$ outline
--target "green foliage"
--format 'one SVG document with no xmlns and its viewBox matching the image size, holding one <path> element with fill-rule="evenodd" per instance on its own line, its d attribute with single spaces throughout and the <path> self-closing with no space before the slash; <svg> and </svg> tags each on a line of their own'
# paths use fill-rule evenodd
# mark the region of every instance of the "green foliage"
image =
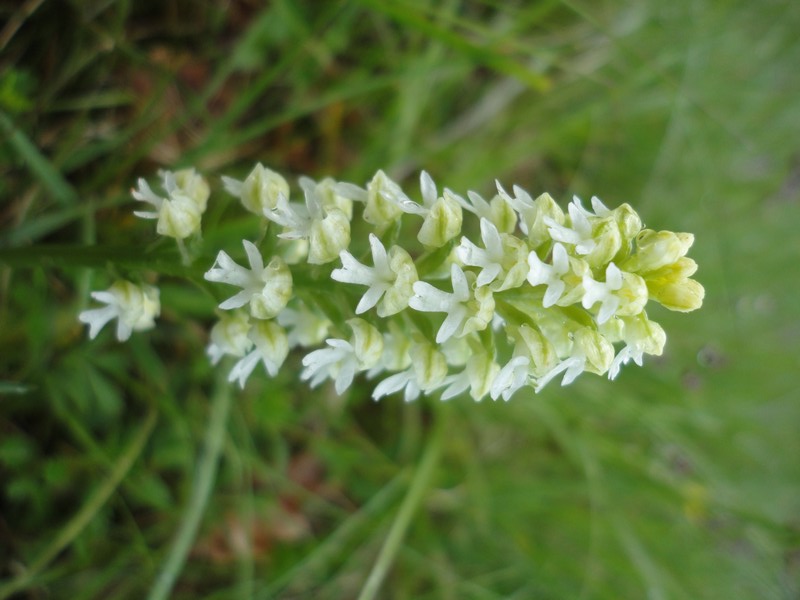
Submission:
<svg viewBox="0 0 800 600">
<path fill-rule="evenodd" d="M 0 598 L 14 591 L 57 598 L 141 598 L 156 592 L 159 578 L 176 578 L 173 598 L 357 598 L 381 554 L 392 559 L 379 598 L 791 598 L 800 593 L 800 493 L 798 271 L 800 88 L 800 5 L 781 2 L 435 2 L 404 0 L 347 2 L 193 3 L 169 2 L 43 2 L 34 13 L 7 7 L 18 29 L 5 28 L 0 76 L 0 494 Z M 378 168 L 410 182 L 423 167 L 435 177 L 487 195 L 496 180 L 551 194 L 564 205 L 571 194 L 633 205 L 650 228 L 692 232 L 707 304 L 691 316 L 653 311 L 668 333 L 666 354 L 610 382 L 592 377 L 499 404 L 456 398 L 446 408 L 425 399 L 406 406 L 397 398 L 369 400 L 370 382 L 357 383 L 345 397 L 298 383 L 299 355 L 274 379 L 254 375 L 243 392 L 233 387 L 230 414 L 219 424 L 221 397 L 203 350 L 216 305 L 210 291 L 177 285 L 186 268 L 172 249 L 153 242 L 152 228 L 132 217 L 131 185 L 163 166 L 244 175 L 256 160 L 280 171 L 366 182 Z M 167 310 L 156 329 L 119 346 L 107 330 L 90 343 L 76 317 L 93 289 L 143 269 L 158 272 Z M 209 245 L 256 234 L 219 192 L 209 206 Z M 441 454 L 428 476 L 420 466 L 438 422 L 445 425 Z M 207 270 L 214 256 L 203 256 L 190 269 Z"/>
</svg>

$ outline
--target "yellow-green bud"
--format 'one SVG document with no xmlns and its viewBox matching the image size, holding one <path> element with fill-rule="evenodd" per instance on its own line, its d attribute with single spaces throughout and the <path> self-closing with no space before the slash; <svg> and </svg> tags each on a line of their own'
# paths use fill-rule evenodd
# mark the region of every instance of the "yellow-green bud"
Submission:
<svg viewBox="0 0 800 600">
<path fill-rule="evenodd" d="M 209 349 L 213 365 L 220 360 L 222 356 L 226 354 L 238 357 L 243 356 L 253 343 L 247 336 L 251 326 L 249 316 L 245 311 L 238 310 L 231 313 L 222 314 L 219 321 L 214 325 L 210 333 L 211 345 Z"/>
<path fill-rule="evenodd" d="M 480 352 L 471 355 L 466 364 L 466 369 L 468 378 L 470 385 L 470 395 L 475 401 L 479 401 L 488 394 L 494 381 L 500 370 L 499 366 L 487 352 Z"/>
<path fill-rule="evenodd" d="M 179 239 L 184 239 L 200 230 L 202 212 L 201 207 L 195 200 L 186 195 L 175 191 L 168 200 L 164 201 L 158 213 L 157 230 L 158 234 Z"/>
<path fill-rule="evenodd" d="M 431 207 L 416 238 L 425 246 L 438 249 L 461 232 L 463 215 L 461 206 L 447 191 L 442 197 L 438 198 Z"/>
<path fill-rule="evenodd" d="M 614 314 L 621 316 L 630 316 L 638 314 L 644 309 L 648 299 L 648 287 L 643 278 L 638 275 L 626 272 L 622 272 L 622 287 L 614 293 L 621 300 L 619 305 Z"/>
<path fill-rule="evenodd" d="M 207 181 L 192 168 L 188 168 L 174 172 L 174 176 L 175 182 L 179 189 L 192 200 L 198 206 L 200 213 L 203 213 L 206 209 L 210 191 Z"/>
<path fill-rule="evenodd" d="M 390 270 L 397 276 L 391 287 L 387 289 L 377 307 L 377 314 L 383 318 L 393 315 L 405 309 L 408 305 L 409 299 L 414 295 L 413 288 L 414 283 L 419 280 L 414 261 L 406 251 L 398 246 L 393 246 L 388 253 L 389 264 Z"/>
<path fill-rule="evenodd" d="M 500 233 L 513 234 L 517 225 L 518 217 L 516 212 L 508 201 L 499 195 L 496 195 L 490 202 L 490 219 Z"/>
<path fill-rule="evenodd" d="M 471 272 L 466 274 L 470 287 L 473 292 L 473 299 L 469 300 L 466 304 L 469 315 L 464 322 L 463 327 L 459 335 L 463 336 L 473 332 L 480 331 L 486 328 L 493 319 L 495 311 L 495 301 L 491 290 L 489 286 L 475 287 L 475 280 L 476 276 Z"/>
<path fill-rule="evenodd" d="M 580 258 L 570 256 L 568 257 L 570 269 L 562 278 L 565 284 L 564 292 L 556 304 L 563 307 L 569 306 L 581 302 L 584 294 L 584 290 L 582 284 L 584 275 L 590 272 L 590 268 L 587 262 Z"/>
<path fill-rule="evenodd" d="M 336 188 L 337 182 L 333 179 L 329 177 L 317 183 L 316 190 L 320 198 L 322 207 L 326 211 L 335 208 L 343 212 L 347 216 L 348 220 L 352 220 L 352 210 L 353 204 L 352 200 L 337 193 Z"/>
<path fill-rule="evenodd" d="M 591 267 L 596 268 L 604 267 L 611 262 L 622 246 L 622 238 L 618 224 L 613 218 L 608 217 L 601 219 L 597 219 L 592 228 L 592 236 L 596 243 L 595 247 L 584 258 Z"/>
<path fill-rule="evenodd" d="M 666 342 L 666 334 L 661 326 L 656 322 L 649 320 L 644 312 L 632 317 L 624 317 L 618 320 L 624 324 L 624 329 L 621 338 L 627 344 L 638 349 L 647 354 L 658 356 L 662 354 L 664 346 Z"/>
<path fill-rule="evenodd" d="M 291 272 L 285 262 L 279 256 L 274 256 L 264 270 L 263 276 L 265 286 L 262 292 L 251 297 L 249 304 L 252 316 L 258 319 L 270 319 L 274 317 L 285 307 L 292 295 L 292 288 L 293 282 Z"/>
<path fill-rule="evenodd" d="M 345 213 L 335 208 L 330 208 L 323 220 L 314 220 L 310 228 L 308 260 L 309 264 L 324 264 L 339 258 L 339 253 L 350 245 L 350 222 Z"/>
<path fill-rule="evenodd" d="M 665 307 L 671 310 L 682 312 L 688 312 L 701 308 L 705 293 L 704 288 L 700 283 L 695 280 L 686 278 L 671 281 L 647 282 L 650 296 Z"/>
<path fill-rule="evenodd" d="M 558 361 L 558 356 L 554 347 L 546 337 L 539 331 L 526 324 L 522 324 L 517 331 L 515 351 L 515 356 L 525 356 L 530 359 L 529 368 L 531 373 L 537 377 L 541 377 L 553 368 Z"/>
<path fill-rule="evenodd" d="M 242 184 L 240 198 L 243 205 L 247 210 L 263 217 L 265 210 L 272 210 L 276 208 L 279 195 L 283 195 L 288 199 L 290 195 L 290 190 L 287 181 L 278 173 L 265 167 L 259 162 Z"/>
<path fill-rule="evenodd" d="M 544 244 L 552 241 L 552 237 L 549 231 L 549 227 L 545 222 L 545 218 L 550 218 L 560 225 L 563 225 L 565 221 L 565 216 L 563 211 L 555 201 L 547 192 L 538 196 L 534 202 L 535 208 L 535 212 L 526 219 L 528 228 L 528 241 L 533 249 L 538 248 Z"/>
<path fill-rule="evenodd" d="M 254 343 L 261 357 L 270 376 L 274 377 L 288 354 L 289 347 L 287 335 L 283 328 L 278 325 L 275 321 L 255 321 L 252 326 L 249 335 L 250 338 Z"/>
<path fill-rule="evenodd" d="M 586 359 L 584 370 L 601 375 L 607 372 L 615 356 L 614 347 L 608 340 L 595 329 L 588 327 L 583 327 L 574 332 L 573 342 L 584 356 Z"/>
<path fill-rule="evenodd" d="M 491 283 L 492 290 L 496 292 L 514 288 L 521 286 L 525 281 L 529 271 L 528 260 L 529 248 L 527 244 L 516 236 L 511 234 L 501 233 L 500 237 L 504 254 L 503 253 L 502 267 L 505 275 L 500 277 Z"/>
<path fill-rule="evenodd" d="M 694 241 L 694 235 L 687 233 L 676 233 L 668 231 L 656 231 L 647 229 L 641 232 L 636 238 L 636 251 L 621 266 L 622 270 L 643 274 L 651 272 L 676 262 L 687 253 Z"/>
<path fill-rule="evenodd" d="M 380 169 L 367 185 L 367 197 L 363 217 L 366 222 L 371 224 L 380 230 L 395 222 L 402 214 L 401 208 L 395 203 L 384 198 L 383 192 L 395 198 L 403 195 L 401 188 Z"/>
<path fill-rule="evenodd" d="M 352 341 L 351 341 L 357 361 L 361 370 L 373 368 L 381 359 L 384 348 L 384 340 L 382 334 L 373 326 L 364 320 L 359 318 L 353 318 L 346 321 L 353 333 Z"/>
<path fill-rule="evenodd" d="M 637 236 L 642 229 L 642 222 L 640 217 L 636 211 L 628 204 L 624 203 L 611 212 L 619 228 L 620 233 L 623 239 L 623 243 L 627 244 Z"/>
<path fill-rule="evenodd" d="M 411 357 L 412 365 L 419 387 L 424 391 L 434 389 L 442 383 L 447 374 L 448 370 L 446 359 L 444 355 L 432 344 L 423 342 L 414 345 L 410 353 Z"/>
</svg>

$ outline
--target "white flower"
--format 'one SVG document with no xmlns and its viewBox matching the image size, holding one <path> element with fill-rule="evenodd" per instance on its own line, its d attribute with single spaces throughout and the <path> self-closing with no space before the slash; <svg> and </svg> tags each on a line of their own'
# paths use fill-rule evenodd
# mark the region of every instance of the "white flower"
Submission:
<svg viewBox="0 0 800 600">
<path fill-rule="evenodd" d="M 300 302 L 297 308 L 284 308 L 276 317 L 279 324 L 288 329 L 288 341 L 290 349 L 299 346 L 308 347 L 317 345 L 323 341 L 328 333 L 331 322 L 326 318 L 320 316 Z"/>
<path fill-rule="evenodd" d="M 584 308 L 589 309 L 597 302 L 601 302 L 601 307 L 597 317 L 597 323 L 602 324 L 609 320 L 620 306 L 620 298 L 612 292 L 621 290 L 623 282 L 622 274 L 618 267 L 612 261 L 606 268 L 606 282 L 598 282 L 593 279 L 589 273 L 585 274 L 583 278 L 583 287 L 585 291 L 582 302 Z"/>
<path fill-rule="evenodd" d="M 566 285 L 562 277 L 570 271 L 569 259 L 565 248 L 559 243 L 555 243 L 552 250 L 552 265 L 548 265 L 539 259 L 535 251 L 531 251 L 528 256 L 529 270 L 527 279 L 532 286 L 543 285 L 547 286 L 542 305 L 546 308 L 554 305 L 563 295 Z"/>
<path fill-rule="evenodd" d="M 608 371 L 608 377 L 611 381 L 616 378 L 622 366 L 633 360 L 638 366 L 642 366 L 643 362 L 643 357 L 644 351 L 635 347 L 630 345 L 626 345 L 618 352 L 611 364 Z"/>
<path fill-rule="evenodd" d="M 409 367 L 408 369 L 394 374 L 388 377 L 379 383 L 373 391 L 372 396 L 376 401 L 383 397 L 403 390 L 404 399 L 407 403 L 417 399 L 422 391 L 418 383 L 414 369 Z"/>
<path fill-rule="evenodd" d="M 113 319 L 117 319 L 116 337 L 120 342 L 128 339 L 133 331 L 140 331 L 152 328 L 154 324 L 154 320 L 160 313 L 159 290 L 153 286 L 145 285 L 138 286 L 128 281 L 118 280 L 107 291 L 97 291 L 91 293 L 92 298 L 107 305 L 101 308 L 89 309 L 81 312 L 78 317 L 81 322 L 89 325 L 89 339 L 94 339 L 105 325 Z"/>
<path fill-rule="evenodd" d="M 489 202 L 476 192 L 472 191 L 467 192 L 468 200 L 445 188 L 445 193 L 456 200 L 456 201 L 463 209 L 473 213 L 480 218 L 489 220 L 500 231 L 506 233 L 511 233 L 515 230 L 518 218 L 516 212 L 505 196 L 497 195 Z"/>
<path fill-rule="evenodd" d="M 248 333 L 249 340 L 254 344 L 255 348 L 236 363 L 229 374 L 228 379 L 231 382 L 238 379 L 240 387 L 243 388 L 248 378 L 259 362 L 263 363 L 269 376 L 275 377 L 288 354 L 289 346 L 285 331 L 273 321 L 260 320 L 254 322 Z"/>
<path fill-rule="evenodd" d="M 538 213 L 537 208 L 529 193 L 519 186 L 515 185 L 513 187 L 514 196 L 511 196 L 503 187 L 498 180 L 495 181 L 499 196 L 505 200 L 520 216 L 520 227 L 524 234 L 528 234 L 530 228 L 535 221 Z"/>
<path fill-rule="evenodd" d="M 456 249 L 456 256 L 466 265 L 480 267 L 481 271 L 478 276 L 476 282 L 478 286 L 487 285 L 495 280 L 503 270 L 502 264 L 505 257 L 504 247 L 499 233 L 496 227 L 487 218 L 480 218 L 481 236 L 486 249 L 480 248 L 465 237 L 462 237 L 460 244 Z"/>
<path fill-rule="evenodd" d="M 307 204 L 294 203 L 290 202 L 285 194 L 280 193 L 277 197 L 275 207 L 271 209 L 265 209 L 263 213 L 268 219 L 284 227 L 284 231 L 277 236 L 284 239 L 307 239 L 310 234 L 311 226 L 313 219 L 312 214 Z M 321 219 L 322 215 L 321 207 L 314 203 L 315 215 Z"/>
<path fill-rule="evenodd" d="M 561 373 L 565 373 L 561 385 L 564 386 L 569 384 L 575 380 L 585 369 L 586 361 L 586 357 L 582 355 L 576 355 L 564 359 L 560 362 L 547 373 L 536 381 L 535 391 L 538 393 L 553 379 Z"/>
<path fill-rule="evenodd" d="M 388 377 L 377 385 L 373 392 L 372 397 L 377 400 L 384 396 L 403 390 L 405 401 L 409 402 L 417 398 L 422 392 L 431 393 L 446 383 L 447 363 L 445 356 L 434 346 L 428 343 L 420 343 L 414 345 L 409 353 L 411 360 L 411 366 L 404 370 Z"/>
<path fill-rule="evenodd" d="M 458 264 L 452 263 L 451 270 L 452 293 L 442 291 L 423 281 L 416 282 L 413 287 L 415 295 L 409 300 L 409 306 L 416 310 L 426 312 L 443 312 L 447 315 L 436 336 L 436 342 L 441 344 L 454 335 L 464 335 L 470 332 L 484 329 L 492 319 L 494 312 L 494 302 L 491 291 L 486 286 L 475 289 L 474 302 L 467 276 Z M 474 274 L 469 273 L 470 277 L 475 278 Z"/>
<path fill-rule="evenodd" d="M 516 356 L 509 361 L 505 366 L 500 369 L 493 381 L 489 392 L 492 399 L 495 400 L 501 396 L 506 401 L 510 400 L 514 393 L 529 382 L 529 369 L 530 359 L 525 356 Z"/>
<path fill-rule="evenodd" d="M 476 401 L 480 401 L 490 390 L 500 371 L 499 365 L 485 352 L 476 352 L 467 360 L 465 369 L 459 373 L 447 377 L 444 382 L 447 387 L 442 393 L 441 400 L 447 400 L 460 394 L 469 389 L 471 397 Z"/>
<path fill-rule="evenodd" d="M 442 246 L 461 231 L 463 216 L 461 207 L 452 194 L 447 189 L 443 196 L 439 197 L 437 187 L 433 180 L 427 172 L 422 171 L 420 177 L 420 184 L 423 204 L 416 203 L 403 193 L 384 191 L 382 193 L 385 200 L 392 202 L 404 212 L 424 217 L 424 221 L 417 238 L 425 246 L 437 248 Z"/>
<path fill-rule="evenodd" d="M 605 336 L 592 327 L 583 327 L 571 333 L 573 343 L 568 357 L 564 359 L 536 381 L 536 392 L 540 391 L 554 378 L 563 372 L 562 386 L 570 384 L 584 371 L 603 375 L 608 371 L 613 362 L 614 356 L 614 348 Z"/>
<path fill-rule="evenodd" d="M 362 319 L 355 318 L 347 321 L 353 331 L 353 335 L 350 341 L 339 339 L 329 339 L 325 341 L 329 347 L 316 350 L 303 357 L 303 364 L 306 368 L 301 375 L 301 379 L 310 380 L 310 384 L 313 388 L 327 378 L 334 379 L 336 392 L 341 395 L 351 384 L 356 373 L 373 367 L 380 361 L 384 346 L 383 337 L 379 331 Z"/>
<path fill-rule="evenodd" d="M 206 351 L 211 361 L 212 365 L 216 365 L 224 355 L 229 355 L 241 357 L 252 347 L 253 343 L 248 336 L 250 329 L 250 322 L 248 314 L 242 311 L 237 311 L 229 315 L 225 313 L 210 331 L 210 342 Z"/>
<path fill-rule="evenodd" d="M 589 213 L 581 207 L 579 199 L 575 198 L 568 208 L 571 222 L 571 228 L 560 224 L 551 217 L 545 217 L 545 221 L 553 240 L 572 245 L 574 245 L 576 253 L 582 255 L 590 254 L 595 247 L 597 243 L 593 235 L 592 225 L 587 216 Z"/>
<path fill-rule="evenodd" d="M 409 298 L 412 294 L 412 285 L 417 280 L 416 271 L 413 261 L 405 250 L 397 246 L 393 247 L 388 255 L 385 248 L 378 237 L 370 232 L 369 238 L 374 267 L 364 265 L 354 258 L 351 253 L 345 250 L 339 252 L 343 267 L 334 270 L 331 275 L 332 279 L 342 282 L 368 286 L 367 292 L 363 295 L 356 308 L 356 314 L 360 314 L 375 306 L 385 295 L 393 301 L 390 306 L 384 301 L 378 311 L 380 316 L 385 317 L 398 312 L 407 306 Z M 394 288 L 397 293 L 391 295 L 387 293 Z"/>
<path fill-rule="evenodd" d="M 223 310 L 235 309 L 249 304 L 252 315 L 259 319 L 268 319 L 277 315 L 286 305 L 292 293 L 292 281 L 291 272 L 280 257 L 273 257 L 269 264 L 265 267 L 260 253 L 255 245 L 247 240 L 242 240 L 251 269 L 240 266 L 224 251 L 220 251 L 213 266 L 203 277 L 208 281 L 224 283 L 242 288 L 240 292 L 220 304 L 219 308 Z"/>
<path fill-rule="evenodd" d="M 284 227 L 284 231 L 278 237 L 286 239 L 307 239 L 309 243 L 308 262 L 312 264 L 324 264 L 338 257 L 340 252 L 350 244 L 350 221 L 346 213 L 335 205 L 324 206 L 323 199 L 336 196 L 331 184 L 326 184 L 324 190 L 311 179 L 303 177 L 300 182 L 305 198 L 305 204 L 290 203 L 284 194 L 278 194 L 276 206 L 271 210 L 264 210 L 264 215 L 270 220 Z M 325 191 L 325 197 L 321 196 L 321 191 Z"/>
<path fill-rule="evenodd" d="M 310 381 L 310 386 L 315 387 L 324 380 L 328 378 L 334 378 L 336 392 L 341 395 L 351 384 L 358 368 L 358 361 L 353 347 L 348 341 L 339 339 L 329 339 L 325 341 L 329 347 L 313 351 L 304 357 L 302 361 L 305 369 L 301 375 L 301 379 Z"/>
<path fill-rule="evenodd" d="M 279 195 L 288 198 L 290 192 L 288 184 L 284 178 L 278 173 L 269 169 L 258 163 L 244 181 L 237 180 L 226 176 L 222 177 L 224 187 L 230 194 L 240 199 L 246 209 L 258 215 L 263 215 L 265 210 L 271 210 L 276 207 Z"/>
<path fill-rule="evenodd" d="M 573 202 L 576 206 L 578 210 L 588 217 L 607 217 L 612 215 L 614 212 L 607 208 L 597 196 L 591 196 L 591 203 L 594 212 L 584 209 L 582 202 L 578 196 L 573 196 Z"/>
<path fill-rule="evenodd" d="M 156 211 L 134 211 L 135 215 L 141 218 L 158 220 L 156 229 L 159 234 L 179 239 L 183 239 L 199 231 L 203 212 L 205 211 L 210 190 L 205 180 L 192 169 L 186 169 L 176 172 L 160 171 L 162 186 L 167 194 L 166 199 L 154 193 L 145 180 L 141 178 L 137 181 L 138 188 L 131 191 L 132 195 L 136 200 L 152 204 Z"/>
</svg>

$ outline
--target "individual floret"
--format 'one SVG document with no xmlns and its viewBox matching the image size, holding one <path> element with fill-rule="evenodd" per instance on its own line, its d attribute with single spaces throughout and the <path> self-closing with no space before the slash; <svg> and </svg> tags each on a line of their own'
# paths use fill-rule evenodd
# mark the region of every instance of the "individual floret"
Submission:
<svg viewBox="0 0 800 600">
<path fill-rule="evenodd" d="M 146 284 L 138 285 L 126 280 L 117 280 L 111 287 L 104 291 L 96 291 L 91 293 L 92 298 L 106 305 L 104 307 L 86 310 L 81 312 L 78 317 L 81 322 L 89 325 L 89 339 L 94 339 L 102 328 L 111 320 L 117 318 L 116 336 L 119 341 L 124 341 L 128 339 L 133 331 L 142 331 L 154 327 L 154 320 L 160 313 L 159 289 Z"/>
</svg>

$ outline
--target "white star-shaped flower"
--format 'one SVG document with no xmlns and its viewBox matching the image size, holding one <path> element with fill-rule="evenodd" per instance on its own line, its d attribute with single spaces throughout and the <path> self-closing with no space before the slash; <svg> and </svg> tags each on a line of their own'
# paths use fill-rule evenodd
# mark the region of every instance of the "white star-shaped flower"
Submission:
<svg viewBox="0 0 800 600">
<path fill-rule="evenodd" d="M 540 392 L 549 382 L 560 374 L 565 373 L 561 383 L 562 386 L 570 384 L 585 370 L 586 358 L 584 354 L 578 354 L 564 359 L 536 381 L 535 392 Z"/>
<path fill-rule="evenodd" d="M 329 339 L 325 341 L 328 347 L 316 350 L 305 356 L 302 361 L 305 368 L 301 375 L 301 380 L 310 380 L 310 386 L 315 387 L 328 378 L 334 379 L 336 392 L 341 395 L 351 384 L 359 367 L 359 363 L 354 347 L 350 342 L 340 339 Z"/>
<path fill-rule="evenodd" d="M 409 306 L 416 310 L 426 312 L 443 312 L 447 315 L 436 336 L 436 341 L 439 345 L 454 335 L 467 318 L 469 311 L 466 304 L 472 297 L 466 276 L 461 268 L 455 264 L 451 264 L 451 280 L 453 289 L 452 293 L 444 292 L 426 282 L 420 281 L 416 282 L 413 287 L 414 295 L 409 302 Z"/>
<path fill-rule="evenodd" d="M 276 256 L 265 266 L 260 252 L 252 242 L 243 239 L 243 245 L 248 257 L 250 269 L 240 266 L 225 251 L 220 251 L 213 266 L 203 277 L 208 281 L 224 283 L 242 288 L 242 290 L 219 305 L 221 310 L 229 310 L 241 307 L 249 303 L 252 314 L 257 318 L 264 319 L 272 318 L 283 309 L 291 296 L 292 286 L 291 273 L 283 260 Z"/>
<path fill-rule="evenodd" d="M 597 244 L 593 236 L 592 225 L 587 216 L 588 213 L 580 205 L 580 200 L 576 204 L 575 199 L 569 206 L 568 210 L 570 215 L 571 227 L 561 225 L 550 217 L 545 217 L 545 222 L 551 235 L 553 240 L 576 246 L 574 251 L 578 254 L 583 255 L 590 254 Z"/>
<path fill-rule="evenodd" d="M 501 396 L 506 401 L 510 400 L 514 393 L 527 384 L 530 378 L 529 371 L 530 359 L 525 356 L 516 356 L 509 361 L 499 372 L 492 383 L 490 390 L 490 396 L 494 400 Z"/>
<path fill-rule="evenodd" d="M 611 381 L 616 378 L 622 366 L 633 360 L 638 366 L 642 366 L 643 362 L 643 357 L 644 351 L 631 345 L 626 345 L 616 355 L 612 362 L 608 372 L 608 377 Z"/>
<path fill-rule="evenodd" d="M 388 255 L 385 248 L 377 236 L 370 232 L 369 239 L 374 267 L 369 267 L 356 260 L 350 252 L 345 250 L 340 252 L 340 258 L 342 262 L 342 268 L 334 269 L 331 275 L 332 279 L 342 282 L 368 286 L 368 290 L 363 295 L 356 308 L 356 314 L 360 314 L 375 306 L 387 290 L 391 289 L 398 275 L 391 269 Z"/>
<path fill-rule="evenodd" d="M 486 218 L 480 218 L 481 235 L 485 248 L 480 248 L 465 237 L 462 237 L 460 244 L 456 249 L 456 254 L 461 262 L 469 266 L 480 267 L 481 271 L 478 276 L 476 282 L 478 286 L 488 285 L 496 279 L 503 270 L 502 263 L 505 258 L 505 252 L 499 232 L 494 224 Z"/>
<path fill-rule="evenodd" d="M 89 309 L 81 312 L 78 316 L 79 321 L 89 325 L 89 339 L 94 339 L 102 328 L 110 321 L 117 318 L 116 338 L 120 341 L 124 341 L 128 339 L 133 331 L 142 331 L 153 327 L 155 318 L 160 314 L 159 292 L 157 288 L 147 285 L 138 286 L 128 281 L 118 280 L 108 290 L 91 292 L 91 297 L 96 300 L 107 305 L 101 308 Z"/>
<path fill-rule="evenodd" d="M 234 366 L 228 376 L 230 382 L 238 380 L 240 387 L 244 388 L 246 381 L 259 362 L 263 363 L 270 377 L 275 377 L 288 354 L 289 347 L 286 333 L 275 321 L 265 321 L 261 320 L 254 323 L 250 329 L 247 336 L 254 346 L 253 350 L 240 359 Z"/>
<path fill-rule="evenodd" d="M 569 259 L 565 248 L 559 243 L 554 243 L 552 251 L 552 265 L 545 263 L 539 259 L 537 254 L 533 251 L 528 254 L 529 271 L 527 279 L 532 286 L 541 285 L 547 286 L 542 305 L 546 308 L 554 305 L 563 295 L 566 285 L 562 277 L 569 272 Z"/>
<path fill-rule="evenodd" d="M 584 308 L 589 309 L 597 302 L 601 303 L 600 311 L 597 316 L 597 323 L 602 324 L 612 317 L 620 306 L 620 298 L 614 292 L 620 290 L 623 282 L 622 274 L 619 268 L 612 262 L 606 267 L 606 278 L 605 282 L 599 282 L 594 280 L 588 273 L 583 276 L 583 283 L 584 293 L 582 304 Z"/>
</svg>

